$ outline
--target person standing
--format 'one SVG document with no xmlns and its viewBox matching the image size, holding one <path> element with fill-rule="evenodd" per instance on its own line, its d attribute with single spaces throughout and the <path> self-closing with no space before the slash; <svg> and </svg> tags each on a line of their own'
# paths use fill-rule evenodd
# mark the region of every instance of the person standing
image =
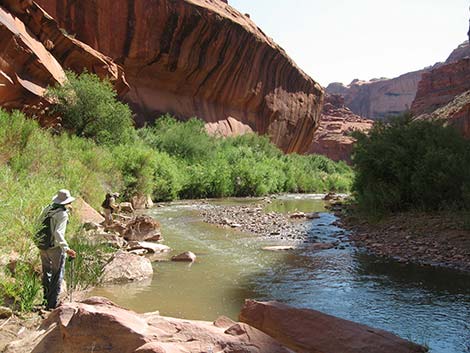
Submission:
<svg viewBox="0 0 470 353">
<path fill-rule="evenodd" d="M 72 258 L 75 258 L 76 252 L 69 248 L 68 244 L 65 238 L 66 229 L 69 217 L 68 212 L 68 206 L 76 199 L 70 195 L 70 190 L 62 189 L 52 198 L 52 203 L 43 210 L 41 214 L 41 218 L 43 226 L 42 232 L 43 236 L 39 245 L 42 268 L 42 283 L 44 295 L 44 303 L 48 311 L 57 307 L 62 282 L 65 268 L 65 260 L 67 255 Z"/>
<path fill-rule="evenodd" d="M 105 225 L 109 226 L 113 224 L 114 220 L 113 219 L 113 213 L 118 209 L 118 205 L 116 204 L 116 200 L 119 196 L 119 194 L 117 193 L 107 193 L 105 197 L 105 199 L 102 204 L 102 207 L 104 211 Z"/>
</svg>

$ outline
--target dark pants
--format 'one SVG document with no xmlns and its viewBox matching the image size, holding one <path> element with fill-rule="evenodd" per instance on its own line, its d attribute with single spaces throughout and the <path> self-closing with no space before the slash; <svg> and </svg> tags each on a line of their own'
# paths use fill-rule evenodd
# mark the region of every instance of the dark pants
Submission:
<svg viewBox="0 0 470 353">
<path fill-rule="evenodd" d="M 56 308 L 61 288 L 61 284 L 63 279 L 65 266 L 65 254 L 60 247 L 56 247 L 49 249 L 40 251 L 42 266 L 42 282 L 44 294 L 44 302 L 47 309 L 52 309 Z"/>
</svg>

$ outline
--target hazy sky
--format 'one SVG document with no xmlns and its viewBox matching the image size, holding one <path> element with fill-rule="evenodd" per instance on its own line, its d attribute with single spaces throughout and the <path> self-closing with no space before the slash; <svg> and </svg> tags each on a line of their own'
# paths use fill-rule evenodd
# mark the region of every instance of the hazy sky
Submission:
<svg viewBox="0 0 470 353">
<path fill-rule="evenodd" d="M 446 59 L 453 49 L 467 38 L 470 14 L 469 10 L 470 0 L 395 0 L 391 1 L 377 0 L 229 0 L 229 4 L 243 13 L 248 13 L 255 22 L 266 34 L 274 39 L 303 70 L 323 86 L 335 81 L 348 83 L 355 78 L 368 79 L 379 77 L 394 77 L 407 72 L 420 69 Z"/>
</svg>

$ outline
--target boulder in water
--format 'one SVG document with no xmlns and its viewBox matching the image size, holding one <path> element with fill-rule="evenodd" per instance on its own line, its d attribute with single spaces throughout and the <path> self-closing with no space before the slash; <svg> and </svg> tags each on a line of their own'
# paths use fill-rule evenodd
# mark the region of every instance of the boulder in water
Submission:
<svg viewBox="0 0 470 353">
<path fill-rule="evenodd" d="M 123 233 L 124 238 L 129 241 L 158 241 L 161 237 L 160 226 L 159 222 L 148 216 L 142 215 L 144 216 L 137 216 L 125 225 L 126 229 Z"/>
<path fill-rule="evenodd" d="M 194 262 L 196 258 L 196 255 L 190 251 L 186 251 L 186 252 L 180 254 L 172 257 L 171 259 L 172 261 L 183 262 Z"/>
<path fill-rule="evenodd" d="M 112 261 L 105 266 L 103 274 L 102 281 L 106 283 L 132 281 L 138 281 L 153 276 L 153 269 L 150 260 L 141 256 L 122 251 L 118 251 L 115 255 Z"/>
</svg>

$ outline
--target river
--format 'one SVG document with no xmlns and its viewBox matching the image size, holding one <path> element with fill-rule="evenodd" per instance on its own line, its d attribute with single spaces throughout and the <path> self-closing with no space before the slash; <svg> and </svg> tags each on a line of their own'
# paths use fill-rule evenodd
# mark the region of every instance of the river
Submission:
<svg viewBox="0 0 470 353">
<path fill-rule="evenodd" d="M 280 241 L 265 239 L 204 223 L 199 213 L 201 203 L 177 202 L 150 209 L 148 214 L 160 221 L 165 244 L 171 247 L 174 254 L 189 250 L 198 255 L 195 264 L 167 262 L 154 263 L 154 278 L 146 282 L 96 288 L 91 294 L 105 296 L 117 303 L 138 312 L 160 311 L 161 315 L 203 320 L 213 320 L 222 314 L 236 319 L 245 298 L 261 300 L 277 300 L 294 306 L 309 308 L 393 332 L 402 337 L 429 346 L 432 353 L 459 353 L 470 352 L 470 276 L 447 270 L 439 270 L 387 261 L 361 252 L 348 242 L 347 231 L 334 225 L 336 217 L 325 210 L 323 201 L 316 195 L 286 195 L 277 197 L 268 207 L 267 211 L 290 212 L 295 210 L 307 212 L 320 212 L 320 218 L 308 221 L 308 236 L 322 242 L 339 242 L 339 246 L 330 250 L 315 251 L 301 245 L 297 250 L 285 252 L 263 251 L 261 247 L 269 245 L 286 245 Z M 211 200 L 210 205 L 251 203 L 259 201 L 251 199 Z"/>
</svg>

